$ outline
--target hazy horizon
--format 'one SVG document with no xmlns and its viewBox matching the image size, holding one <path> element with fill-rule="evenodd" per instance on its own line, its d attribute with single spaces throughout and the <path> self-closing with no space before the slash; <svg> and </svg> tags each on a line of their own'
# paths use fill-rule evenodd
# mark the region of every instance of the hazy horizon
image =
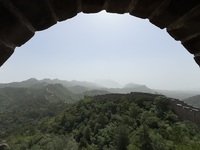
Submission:
<svg viewBox="0 0 200 150">
<path fill-rule="evenodd" d="M 113 85 L 104 86 L 110 88 L 115 87 L 113 88 L 123 87 L 128 84 L 131 83 L 142 85 L 142 84 L 137 83 L 133 82 L 123 83 L 118 83 L 118 82 L 111 79 L 98 79 L 89 81 L 83 80 L 78 80 L 74 79 L 70 80 L 65 79 L 53 78 L 47 78 L 49 77 L 39 79 L 37 78 L 31 77 L 33 78 L 30 78 L 22 80 L 13 81 L 7 82 L 0 82 L 0 84 L 7 84 L 17 82 L 21 82 L 26 81 L 31 79 L 35 79 L 39 81 L 47 79 L 54 80 L 58 80 L 56 79 L 60 80 L 69 81 L 69 82 L 73 81 L 88 82 L 98 84 L 103 86 L 103 83 L 98 82 L 100 81 L 103 82 L 107 81 L 110 82 L 114 82 L 114 83 L 119 85 L 115 86 L 111 86 Z"/>
<path fill-rule="evenodd" d="M 146 86 L 151 89 L 153 90 L 157 90 L 174 91 L 184 91 L 188 92 L 192 91 L 197 92 L 199 91 L 200 93 L 200 89 L 199 87 L 191 89 L 169 89 L 161 88 L 157 89 L 145 84 L 142 84 L 134 82 L 120 83 L 114 80 L 110 79 L 98 79 L 93 81 L 77 80 L 76 79 L 70 80 L 55 78 L 44 78 L 38 79 L 33 77 L 31 78 L 30 78 L 23 80 L 7 82 L 0 82 L 0 84 L 7 84 L 11 83 L 20 82 L 26 81 L 31 79 L 35 79 L 39 81 L 47 79 L 53 80 L 57 80 L 57 79 L 59 80 L 73 82 L 71 81 L 86 82 L 93 83 L 106 88 L 122 88 L 129 84 L 142 85 Z M 107 82 L 109 83 L 104 83 Z M 108 84 L 111 83 L 110 85 Z"/>
<path fill-rule="evenodd" d="M 45 78 L 67 80 L 87 81 L 92 82 L 98 79 L 110 79 L 124 85 L 128 83 L 133 83 L 145 85 L 152 89 L 179 90 L 189 90 L 200 89 L 200 69 L 193 59 L 193 56 L 183 47 L 179 41 L 175 41 L 165 30 L 162 30 L 145 20 L 139 19 L 127 14 L 119 15 L 102 12 L 95 14 L 86 14 L 80 13 L 75 17 L 59 23 L 45 31 L 37 32 L 33 38 L 20 48 L 16 48 L 15 52 L 11 57 L 0 69 L 0 83 L 18 82 L 33 78 L 40 80 Z"/>
</svg>

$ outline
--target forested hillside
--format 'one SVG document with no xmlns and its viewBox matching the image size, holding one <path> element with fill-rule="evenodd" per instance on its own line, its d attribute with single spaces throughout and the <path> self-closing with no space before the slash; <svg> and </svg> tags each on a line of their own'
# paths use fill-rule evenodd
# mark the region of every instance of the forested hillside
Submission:
<svg viewBox="0 0 200 150">
<path fill-rule="evenodd" d="M 0 140 L 6 140 L 12 150 L 200 150 L 200 128 L 189 122 L 184 122 L 180 121 L 170 108 L 169 99 L 163 96 L 141 93 L 133 93 L 129 94 L 111 94 L 100 96 L 90 97 L 86 97 L 81 101 L 66 105 L 54 105 L 54 109 L 60 112 L 52 116 L 47 115 L 46 118 L 42 118 L 37 121 L 37 124 L 31 125 L 29 120 L 20 120 L 21 124 L 21 127 L 14 130 L 7 130 L 4 126 L 4 133 Z M 18 122 L 13 121 L 13 129 Z M 5 116 L 9 114 L 4 114 Z"/>
<path fill-rule="evenodd" d="M 197 107 L 200 107 L 200 95 L 195 95 L 197 96 L 190 97 L 186 99 L 183 100 L 190 105 Z"/>
<path fill-rule="evenodd" d="M 41 100 L 49 102 L 61 102 L 68 103 L 76 101 L 81 99 L 82 97 L 83 99 L 83 95 L 74 94 L 60 84 L 48 84 L 44 86 L 43 85 L 41 86 L 39 85 L 28 88 L 18 88 L 12 87 L 0 88 L 0 112 L 9 111 L 15 110 L 13 109 L 19 110 L 18 106 L 19 107 L 23 107 L 22 106 L 25 108 L 32 106 L 30 107 L 34 107 L 35 106 L 30 103 L 36 103 L 36 102 Z"/>
</svg>

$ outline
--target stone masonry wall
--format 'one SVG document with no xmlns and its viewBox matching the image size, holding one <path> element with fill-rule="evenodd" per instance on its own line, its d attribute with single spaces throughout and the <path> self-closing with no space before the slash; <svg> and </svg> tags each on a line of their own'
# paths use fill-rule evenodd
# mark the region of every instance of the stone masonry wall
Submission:
<svg viewBox="0 0 200 150">
<path fill-rule="evenodd" d="M 187 120 L 192 122 L 198 125 L 200 125 L 200 109 L 196 107 L 191 106 L 182 101 L 178 100 L 179 99 L 168 98 L 169 100 L 169 104 L 176 115 L 182 120 Z M 133 100 L 139 96 L 146 97 L 148 99 L 152 100 L 159 96 L 161 96 L 165 98 L 165 96 L 161 95 L 157 95 L 145 93 L 141 93 L 133 92 L 135 93 L 125 94 L 108 94 L 99 96 L 95 96 L 95 99 L 99 100 L 114 99 L 119 100 L 123 97 L 127 97 L 129 99 L 133 99 Z"/>
</svg>

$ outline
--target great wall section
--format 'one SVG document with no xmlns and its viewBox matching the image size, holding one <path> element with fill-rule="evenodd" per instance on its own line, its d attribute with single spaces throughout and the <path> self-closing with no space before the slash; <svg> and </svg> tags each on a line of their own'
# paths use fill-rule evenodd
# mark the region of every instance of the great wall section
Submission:
<svg viewBox="0 0 200 150">
<path fill-rule="evenodd" d="M 167 98 L 169 101 L 169 105 L 173 111 L 179 118 L 179 119 L 183 120 L 187 120 L 192 122 L 200 126 L 200 108 L 194 107 L 185 103 L 186 102 L 177 99 L 171 98 Z M 154 98 L 159 97 L 166 98 L 165 96 L 161 95 L 145 93 L 131 92 L 133 93 L 127 94 L 109 94 L 97 96 L 95 96 L 95 99 L 99 100 L 108 99 L 114 99 L 119 100 L 123 97 L 127 97 L 129 99 L 133 99 L 133 100 L 139 96 L 146 97 L 150 99 L 156 99 Z"/>
<path fill-rule="evenodd" d="M 194 55 L 194 59 L 199 66 L 200 64 L 200 1 L 198 0 L 130 0 L 0 0 L 0 15 L 1 19 L 0 26 L 0 66 L 2 66 L 7 59 L 12 55 L 16 47 L 19 47 L 24 44 L 33 37 L 36 31 L 44 30 L 50 27 L 60 21 L 63 21 L 76 16 L 79 12 L 88 13 L 96 13 L 105 10 L 110 13 L 116 13 L 120 14 L 129 13 L 130 15 L 138 17 L 143 19 L 147 19 L 153 24 L 162 29 L 166 28 L 167 32 L 176 40 L 181 41 L 181 43 L 190 53 Z"/>
<path fill-rule="evenodd" d="M 174 111 L 177 116 L 182 120 L 188 120 L 198 125 L 200 125 L 200 109 L 196 107 L 194 107 L 185 103 L 184 101 L 181 101 L 177 99 L 171 99 L 170 104 Z"/>
</svg>

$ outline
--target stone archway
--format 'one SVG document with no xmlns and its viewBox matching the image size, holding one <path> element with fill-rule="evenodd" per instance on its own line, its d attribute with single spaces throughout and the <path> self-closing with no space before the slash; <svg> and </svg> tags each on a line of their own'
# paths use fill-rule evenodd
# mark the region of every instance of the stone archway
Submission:
<svg viewBox="0 0 200 150">
<path fill-rule="evenodd" d="M 25 43 L 34 36 L 35 32 L 47 29 L 59 21 L 63 21 L 67 19 L 71 18 L 75 16 L 80 12 L 87 13 L 96 13 L 102 10 L 106 10 L 107 12 L 114 13 L 122 14 L 127 13 L 134 16 L 145 19 L 149 19 L 150 22 L 155 25 L 162 29 L 166 28 L 167 32 L 176 40 L 181 41 L 182 45 L 192 54 L 194 55 L 194 59 L 199 66 L 200 64 L 200 1 L 198 0 L 130 0 L 0 0 L 0 15 L 1 19 L 0 26 L 0 67 L 13 53 L 15 48 L 19 47 Z"/>
</svg>

